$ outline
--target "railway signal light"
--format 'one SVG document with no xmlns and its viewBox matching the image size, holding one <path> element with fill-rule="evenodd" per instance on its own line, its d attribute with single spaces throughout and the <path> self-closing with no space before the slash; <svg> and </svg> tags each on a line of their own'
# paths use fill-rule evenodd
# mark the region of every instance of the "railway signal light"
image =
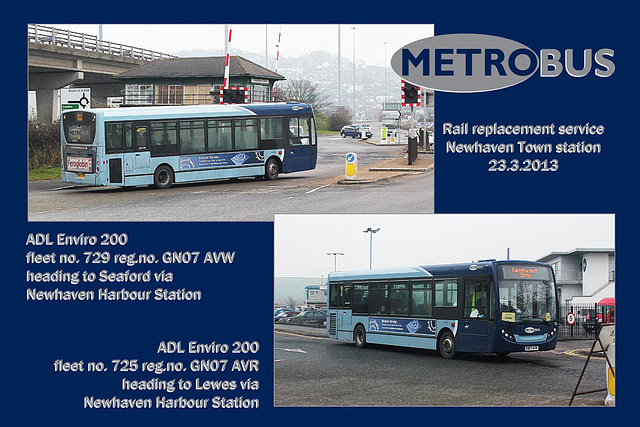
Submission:
<svg viewBox="0 0 640 427">
<path fill-rule="evenodd" d="M 403 79 L 402 84 L 402 106 L 420 106 L 420 87 L 407 82 L 406 83 Z"/>
<path fill-rule="evenodd" d="M 222 89 L 221 103 L 226 104 L 242 104 L 247 102 L 248 92 L 246 88 L 242 87 L 231 87 Z"/>
</svg>

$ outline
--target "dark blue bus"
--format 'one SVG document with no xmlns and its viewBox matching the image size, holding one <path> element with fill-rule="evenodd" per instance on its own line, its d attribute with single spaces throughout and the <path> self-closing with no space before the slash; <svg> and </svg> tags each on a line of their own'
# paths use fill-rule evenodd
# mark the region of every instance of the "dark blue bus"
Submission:
<svg viewBox="0 0 640 427">
<path fill-rule="evenodd" d="M 247 104 L 109 108 L 67 111 L 62 114 L 61 127 L 62 155 L 62 181 L 93 186 L 127 186 L 154 185 L 158 188 L 169 188 L 174 183 L 178 183 L 253 176 L 276 180 L 279 174 L 315 169 L 317 157 L 317 134 L 313 110 L 310 105 L 298 103 L 277 103 L 273 104 Z"/>
<path fill-rule="evenodd" d="M 559 324 L 558 319 L 559 308 L 554 274 L 549 265 L 527 261 L 506 261 L 485 260 L 474 263 L 420 266 L 407 268 L 381 269 L 329 273 L 328 278 L 328 313 L 327 330 L 329 337 L 355 342 L 357 347 L 363 347 L 368 343 L 438 350 L 443 358 L 452 358 L 459 352 L 507 354 L 513 352 L 550 350 L 555 348 Z"/>
</svg>

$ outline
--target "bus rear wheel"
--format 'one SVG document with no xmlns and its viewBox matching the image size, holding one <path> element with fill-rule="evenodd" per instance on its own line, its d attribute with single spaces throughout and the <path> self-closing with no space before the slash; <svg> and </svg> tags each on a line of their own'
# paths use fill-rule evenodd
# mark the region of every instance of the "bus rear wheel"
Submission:
<svg viewBox="0 0 640 427">
<path fill-rule="evenodd" d="M 438 344 L 439 351 L 441 356 L 446 359 L 450 359 L 454 357 L 456 353 L 455 346 L 455 341 L 454 337 L 452 333 L 447 331 L 441 335 L 439 339 Z"/>
<path fill-rule="evenodd" d="M 272 157 L 273 158 L 269 158 L 265 166 L 265 175 L 264 175 L 267 180 L 273 180 L 277 179 L 279 172 L 280 168 L 278 160 L 276 158 Z"/>
<path fill-rule="evenodd" d="M 354 340 L 356 347 L 360 348 L 364 348 L 366 345 L 366 332 L 363 326 L 362 325 L 358 325 L 355 329 L 354 334 Z"/>
<path fill-rule="evenodd" d="M 154 174 L 154 184 L 156 188 L 161 189 L 166 189 L 171 187 L 174 181 L 174 177 L 173 170 L 169 166 L 163 165 L 157 168 Z"/>
</svg>

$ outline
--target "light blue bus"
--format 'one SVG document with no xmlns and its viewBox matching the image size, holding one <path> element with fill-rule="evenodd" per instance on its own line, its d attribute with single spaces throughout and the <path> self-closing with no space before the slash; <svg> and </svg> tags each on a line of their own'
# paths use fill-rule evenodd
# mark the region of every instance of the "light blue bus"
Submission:
<svg viewBox="0 0 640 427">
<path fill-rule="evenodd" d="M 154 185 L 158 188 L 169 188 L 175 183 L 181 183 L 240 177 L 264 177 L 269 180 L 276 179 L 279 174 L 314 169 L 317 161 L 317 135 L 313 110 L 310 105 L 299 103 L 276 103 L 272 104 L 175 106 L 111 108 L 67 111 L 62 114 L 61 125 L 62 182 L 95 186 L 129 186 Z"/>
<path fill-rule="evenodd" d="M 505 355 L 511 352 L 551 350 L 555 348 L 559 324 L 558 315 L 559 311 L 555 278 L 550 265 L 527 261 L 507 261 L 485 260 L 474 263 L 423 266 L 330 273 L 328 277 L 328 311 L 327 332 L 330 338 L 355 342 L 357 347 L 363 347 L 368 343 L 438 350 L 443 358 L 453 358 L 457 352 L 490 353 Z"/>
</svg>

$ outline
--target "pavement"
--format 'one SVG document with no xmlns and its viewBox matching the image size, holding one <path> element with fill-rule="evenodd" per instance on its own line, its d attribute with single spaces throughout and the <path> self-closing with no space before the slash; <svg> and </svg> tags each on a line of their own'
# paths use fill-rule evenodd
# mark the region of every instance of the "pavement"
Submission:
<svg viewBox="0 0 640 427">
<path fill-rule="evenodd" d="M 338 184 L 347 185 L 367 184 L 380 182 L 404 176 L 425 173 L 433 170 L 433 158 L 419 157 L 414 161 L 412 165 L 408 165 L 408 158 L 403 156 L 381 162 L 369 167 L 357 171 L 357 176 L 352 179 L 348 179 L 343 177 L 337 181 Z"/>
<path fill-rule="evenodd" d="M 593 340 L 558 340 L 556 349 L 552 351 L 570 356 L 574 356 L 586 358 L 589 353 L 593 343 Z M 275 331 L 280 333 L 301 335 L 314 338 L 327 338 L 327 334 L 325 326 L 321 328 L 315 327 L 301 326 L 295 325 L 281 324 L 275 323 Z M 591 357 L 600 358 L 604 359 L 604 354 L 601 352 L 594 352 Z"/>
</svg>

